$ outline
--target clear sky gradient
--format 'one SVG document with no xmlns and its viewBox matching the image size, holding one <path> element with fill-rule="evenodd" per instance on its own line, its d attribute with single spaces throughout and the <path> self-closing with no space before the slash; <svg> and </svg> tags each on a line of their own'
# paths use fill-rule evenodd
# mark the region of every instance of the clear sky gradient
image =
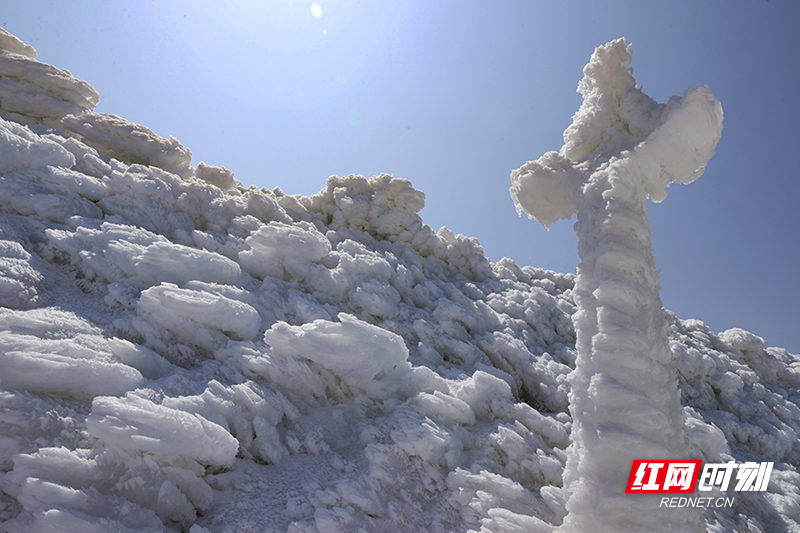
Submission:
<svg viewBox="0 0 800 533">
<path fill-rule="evenodd" d="M 69 70 L 91 83 L 102 96 L 97 111 L 114 113 L 181 140 L 199 161 L 230 167 L 242 182 L 307 195 L 322 189 L 328 175 L 389 173 L 406 178 L 427 195 L 424 222 L 479 238 L 491 260 L 509 256 L 519 263 L 573 273 L 579 261 L 572 222 L 560 221 L 548 232 L 538 223 L 517 216 L 508 193 L 510 170 L 562 144 L 561 134 L 581 102 L 574 90 L 594 47 L 623 35 L 634 45 L 634 76 L 646 92 L 660 102 L 693 86 L 708 85 L 724 105 L 725 122 L 722 140 L 702 179 L 688 186 L 674 185 L 664 203 L 650 205 L 656 260 L 662 274 L 662 300 L 682 318 L 700 318 L 717 331 L 738 325 L 765 337 L 768 342 L 800 353 L 800 182 L 798 174 L 800 107 L 796 102 L 800 83 L 800 1 L 571 1 L 567 2 L 371 1 L 290 1 L 51 2 L 26 0 L 3 2 L 0 25 L 36 47 L 41 60 Z"/>
</svg>

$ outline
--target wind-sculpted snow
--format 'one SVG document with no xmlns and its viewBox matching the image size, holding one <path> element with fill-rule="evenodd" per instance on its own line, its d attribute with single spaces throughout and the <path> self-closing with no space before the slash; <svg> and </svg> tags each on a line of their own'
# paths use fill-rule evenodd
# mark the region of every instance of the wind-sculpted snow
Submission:
<svg viewBox="0 0 800 533">
<path fill-rule="evenodd" d="M 418 215 L 425 197 L 407 181 L 388 177 L 330 177 L 322 192 L 307 198 L 243 185 L 225 168 L 206 165 L 173 167 L 154 160 L 120 161 L 143 146 L 116 129 L 115 150 L 71 136 L 54 118 L 47 127 L 6 108 L 0 86 L 0 394 L 0 531 L 53 531 L 389 531 L 549 531 L 566 516 L 562 477 L 571 430 L 567 377 L 575 363 L 573 276 L 517 265 L 509 259 L 489 263 L 476 240 L 426 226 Z M 710 530 L 777 531 L 800 527 L 798 460 L 800 359 L 738 329 L 716 335 L 700 322 L 669 317 L 670 346 L 676 358 L 691 452 L 696 459 L 776 460 L 768 494 L 737 495 L 735 508 L 707 512 Z M 24 52 L 24 46 L 0 34 L 0 46 Z"/>
</svg>

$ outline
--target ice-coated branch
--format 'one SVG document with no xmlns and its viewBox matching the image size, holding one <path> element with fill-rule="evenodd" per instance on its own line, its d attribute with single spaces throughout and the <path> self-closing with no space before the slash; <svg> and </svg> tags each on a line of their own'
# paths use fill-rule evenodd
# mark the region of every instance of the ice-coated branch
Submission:
<svg viewBox="0 0 800 533">
<path fill-rule="evenodd" d="M 723 112 L 720 104 L 707 88 L 688 89 L 683 97 L 673 97 L 665 104 L 658 104 L 636 87 L 630 65 L 632 48 L 619 38 L 596 49 L 577 88 L 584 101 L 564 134 L 564 144 L 559 152 L 552 151 L 512 172 L 511 195 L 520 214 L 524 212 L 548 227 L 558 219 L 577 213 L 580 263 L 575 289 L 577 346 L 576 368 L 570 376 L 570 409 L 573 420 L 572 439 L 564 475 L 568 514 L 561 528 L 566 531 L 695 531 L 704 529 L 701 514 L 660 508 L 657 499 L 623 494 L 633 459 L 676 459 L 689 458 L 676 372 L 667 340 L 667 325 L 659 294 L 660 283 L 653 256 L 646 200 L 662 201 L 671 182 L 689 183 L 701 176 L 721 136 Z"/>
</svg>

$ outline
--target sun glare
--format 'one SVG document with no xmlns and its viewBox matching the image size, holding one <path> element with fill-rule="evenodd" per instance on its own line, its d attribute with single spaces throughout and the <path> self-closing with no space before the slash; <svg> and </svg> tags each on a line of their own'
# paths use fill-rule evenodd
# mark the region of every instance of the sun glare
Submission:
<svg viewBox="0 0 800 533">
<path fill-rule="evenodd" d="M 311 12 L 314 17 L 318 19 L 322 17 L 322 10 L 321 6 L 317 3 L 315 3 L 311 5 Z"/>
</svg>

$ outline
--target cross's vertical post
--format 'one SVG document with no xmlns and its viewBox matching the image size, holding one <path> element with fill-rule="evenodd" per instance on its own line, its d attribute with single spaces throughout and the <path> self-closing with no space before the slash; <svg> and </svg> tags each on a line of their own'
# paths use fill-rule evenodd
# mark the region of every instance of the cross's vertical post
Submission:
<svg viewBox="0 0 800 533">
<path fill-rule="evenodd" d="M 667 338 L 667 323 L 659 294 L 660 282 L 652 251 L 652 242 L 646 200 L 662 201 L 671 182 L 689 183 L 701 176 L 721 136 L 723 115 L 720 103 L 707 88 L 688 89 L 682 97 L 673 97 L 665 104 L 656 103 L 636 86 L 630 67 L 631 48 L 622 38 L 596 48 L 577 87 L 584 101 L 564 134 L 564 146 L 516 169 L 511 176 L 511 194 L 519 213 L 526 213 L 546 226 L 577 213 L 580 263 L 574 293 L 578 310 L 574 318 L 577 335 L 576 367 L 570 376 L 570 410 L 574 426 L 563 480 L 567 494 L 567 515 L 561 528 L 565 531 L 705 531 L 702 510 L 660 509 L 659 495 L 625 495 L 626 482 L 633 459 L 688 459 L 688 447 L 676 371 Z"/>
</svg>

